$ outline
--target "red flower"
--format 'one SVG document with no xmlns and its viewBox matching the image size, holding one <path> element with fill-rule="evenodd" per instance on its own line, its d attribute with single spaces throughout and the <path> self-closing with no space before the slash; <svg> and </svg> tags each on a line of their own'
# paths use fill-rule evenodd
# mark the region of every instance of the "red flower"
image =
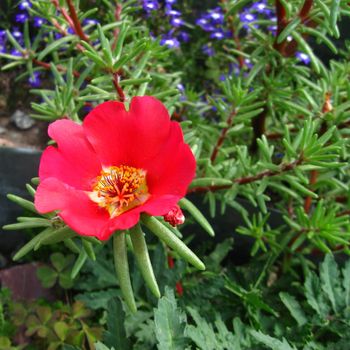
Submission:
<svg viewBox="0 0 350 350">
<path fill-rule="evenodd" d="M 59 215 L 66 224 L 81 235 L 94 236 L 102 240 L 108 239 L 114 231 L 131 228 L 139 221 L 140 213 L 158 216 L 167 214 L 186 193 L 187 188 L 194 176 L 196 166 L 194 157 L 188 145 L 184 143 L 182 131 L 178 123 L 170 120 L 168 112 L 161 102 L 151 96 L 132 98 L 129 111 L 126 111 L 123 103 L 110 101 L 101 104 L 92 110 L 81 125 L 69 120 L 59 120 L 49 126 L 49 136 L 57 142 L 58 147 L 49 146 L 42 155 L 39 172 L 40 182 L 35 198 L 35 206 L 40 213 L 46 213 L 55 210 L 59 211 Z"/>
</svg>

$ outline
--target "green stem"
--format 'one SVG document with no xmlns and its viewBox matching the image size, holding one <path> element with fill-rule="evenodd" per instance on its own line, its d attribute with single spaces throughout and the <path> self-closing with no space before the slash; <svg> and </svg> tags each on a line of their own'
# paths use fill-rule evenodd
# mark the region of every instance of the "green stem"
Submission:
<svg viewBox="0 0 350 350">
<path fill-rule="evenodd" d="M 160 293 L 159 289 L 154 273 L 152 265 L 150 259 L 146 242 L 145 238 L 139 223 L 130 229 L 130 235 L 134 252 L 137 262 L 138 266 L 147 285 L 155 296 L 160 299 Z"/>
<path fill-rule="evenodd" d="M 186 245 L 169 230 L 166 226 L 162 224 L 155 218 L 144 214 L 142 216 L 142 220 L 143 224 L 168 246 L 178 253 L 181 257 L 187 261 L 195 267 L 200 270 L 205 270 L 205 265 Z"/>
<path fill-rule="evenodd" d="M 120 230 L 113 235 L 113 247 L 115 268 L 121 291 L 125 301 L 129 308 L 132 312 L 136 312 L 137 310 L 130 279 L 129 268 L 127 257 L 126 243 L 125 232 Z"/>
</svg>

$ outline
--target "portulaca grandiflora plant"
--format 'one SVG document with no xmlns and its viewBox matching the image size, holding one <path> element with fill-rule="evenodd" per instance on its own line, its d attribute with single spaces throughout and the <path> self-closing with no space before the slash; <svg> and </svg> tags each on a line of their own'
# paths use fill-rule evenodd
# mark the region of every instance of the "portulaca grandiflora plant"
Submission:
<svg viewBox="0 0 350 350">
<path fill-rule="evenodd" d="M 341 38 L 338 22 L 350 14 L 349 1 L 337 0 L 256 1 L 238 0 L 211 1 L 202 6 L 196 1 L 155 0 L 125 1 L 29 0 L 20 2 L 18 20 L 23 32 L 9 29 L 1 33 L 1 70 L 15 69 L 23 73 L 18 79 L 28 79 L 37 98 L 32 104 L 32 117 L 49 122 L 48 133 L 51 139 L 41 158 L 38 177 L 26 186 L 34 201 L 8 194 L 9 198 L 33 214 L 3 228 L 10 229 L 38 228 L 37 234 L 15 254 L 14 260 L 21 260 L 29 251 L 61 242 L 77 256 L 70 277 L 76 278 L 86 262 L 96 260 L 100 251 L 110 241 L 119 287 L 128 312 L 136 312 L 143 302 L 134 297 L 129 261 L 133 255 L 146 285 L 158 299 L 161 295 L 151 261 L 149 251 L 154 249 L 153 234 L 159 238 L 172 266 L 175 258 L 184 260 L 197 269 L 188 268 L 189 279 L 188 286 L 198 298 L 205 295 L 194 286 L 202 280 L 210 291 L 215 285 L 217 298 L 229 304 L 229 297 L 238 298 L 240 307 L 219 316 L 215 311 L 216 323 L 208 324 L 190 304 L 187 312 L 197 325 L 186 325 L 185 311 L 179 311 L 171 291 L 167 288 L 154 313 L 155 335 L 159 349 L 184 349 L 194 344 L 201 349 L 297 349 L 321 349 L 330 342 L 342 341 L 340 328 L 326 331 L 334 334 L 327 340 L 322 338 L 324 324 L 319 320 L 337 320 L 344 325 L 349 340 L 349 315 L 340 315 L 341 307 L 349 308 L 350 264 L 343 269 L 343 284 L 331 254 L 346 258 L 349 253 L 349 150 L 350 72 L 348 43 L 334 40 Z M 180 228 L 189 220 L 197 223 L 191 226 L 194 236 L 199 229 L 208 232 L 207 241 L 211 241 L 223 213 L 232 213 L 232 226 L 223 228 L 229 237 L 249 236 L 250 265 L 240 278 L 212 264 L 213 259 L 220 262 L 232 249 L 232 242 L 226 241 L 209 260 L 200 249 L 196 254 L 185 244 Z M 284 279 L 306 291 L 307 305 L 317 311 L 319 322 L 303 311 L 304 299 L 279 289 L 274 296 L 270 289 Z M 290 316 L 287 323 L 280 319 L 271 302 L 277 296 L 279 307 Z M 328 254 L 322 266 L 320 281 L 314 272 L 316 257 Z M 205 323 L 214 345 L 202 341 L 198 333 Z M 210 210 L 201 212 L 191 198 L 200 198 Z M 329 298 L 331 307 L 324 314 L 318 305 Z M 273 210 L 281 219 L 277 226 L 268 218 Z M 175 286 L 182 296 L 185 278 Z M 234 216 L 243 219 L 244 224 L 236 228 Z M 339 301 L 343 292 L 348 293 L 343 303 Z"/>
</svg>

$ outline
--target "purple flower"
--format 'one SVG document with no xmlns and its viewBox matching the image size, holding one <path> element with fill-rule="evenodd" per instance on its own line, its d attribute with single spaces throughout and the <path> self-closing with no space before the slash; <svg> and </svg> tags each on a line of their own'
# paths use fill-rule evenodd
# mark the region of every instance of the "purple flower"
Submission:
<svg viewBox="0 0 350 350">
<path fill-rule="evenodd" d="M 213 25 L 211 24 L 207 18 L 202 17 L 202 18 L 197 19 L 195 23 L 199 26 L 204 30 L 209 32 L 215 29 Z"/>
<path fill-rule="evenodd" d="M 251 61 L 249 60 L 251 59 L 246 59 L 248 58 L 244 59 L 244 62 L 246 66 L 248 69 L 252 69 L 253 67 L 253 65 Z"/>
<path fill-rule="evenodd" d="M 0 42 L 0 53 L 5 53 L 6 51 L 6 47 L 5 43 Z"/>
<path fill-rule="evenodd" d="M 269 15 L 273 12 L 269 9 L 268 9 L 267 5 L 264 1 L 256 3 L 252 7 L 252 9 L 261 14 L 268 15 Z"/>
<path fill-rule="evenodd" d="M 35 27 L 39 27 L 39 28 L 44 24 L 46 23 L 46 20 L 40 17 L 34 17 L 34 25 Z"/>
<path fill-rule="evenodd" d="M 99 21 L 95 19 L 91 19 L 87 18 L 83 20 L 83 25 L 95 25 L 99 24 Z"/>
<path fill-rule="evenodd" d="M 184 93 L 185 89 L 183 84 L 179 83 L 178 85 L 177 83 L 177 89 L 182 93 Z"/>
<path fill-rule="evenodd" d="M 177 38 L 171 37 L 167 35 L 163 35 L 163 36 L 160 42 L 160 45 L 169 47 L 170 48 L 177 48 L 181 45 L 180 44 Z"/>
<path fill-rule="evenodd" d="M 221 31 L 216 31 L 210 34 L 210 38 L 220 40 L 224 38 L 225 38 L 225 34 Z"/>
<path fill-rule="evenodd" d="M 60 33 L 56 32 L 54 34 L 55 39 L 57 40 L 63 37 L 64 36 Z"/>
<path fill-rule="evenodd" d="M 179 27 L 183 25 L 184 23 L 184 22 L 181 18 L 177 17 L 174 17 L 176 18 L 172 18 L 170 21 L 170 24 L 175 27 Z"/>
<path fill-rule="evenodd" d="M 234 74 L 235 76 L 239 76 L 240 72 L 240 68 L 238 64 L 237 63 L 233 63 L 229 65 L 229 74 Z"/>
<path fill-rule="evenodd" d="M 18 23 L 22 23 L 26 22 L 26 21 L 28 18 L 28 14 L 24 13 L 20 13 L 15 16 L 15 21 Z"/>
<path fill-rule="evenodd" d="M 244 12 L 242 13 L 241 13 L 239 17 L 240 17 L 241 22 L 248 23 L 254 22 L 256 20 L 256 16 L 250 13 Z"/>
<path fill-rule="evenodd" d="M 14 28 L 11 34 L 12 34 L 14 38 L 19 39 L 21 39 L 23 36 L 21 32 L 16 28 Z"/>
<path fill-rule="evenodd" d="M 22 53 L 16 49 L 12 49 L 10 52 L 11 55 L 16 56 L 20 56 L 18 57 L 22 56 Z"/>
<path fill-rule="evenodd" d="M 147 12 L 148 12 L 160 9 L 159 8 L 159 4 L 157 0 L 143 0 L 143 9 Z"/>
<path fill-rule="evenodd" d="M 181 16 L 181 12 L 173 9 L 169 6 L 165 6 L 165 13 L 167 16 L 171 16 L 176 17 Z"/>
<path fill-rule="evenodd" d="M 165 2 L 167 5 L 171 5 L 176 3 L 176 0 L 165 0 Z"/>
<path fill-rule="evenodd" d="M 28 81 L 31 86 L 34 87 L 39 87 L 41 85 L 40 74 L 39 72 L 33 72 L 33 75 L 29 77 Z"/>
<path fill-rule="evenodd" d="M 30 1 L 28 0 L 22 0 L 19 4 L 19 8 L 22 10 L 27 10 L 27 9 L 32 7 L 32 5 Z"/>
<path fill-rule="evenodd" d="M 190 39 L 190 37 L 188 33 L 186 32 L 181 32 L 177 35 L 179 36 L 177 37 L 179 41 L 188 42 Z"/>
<path fill-rule="evenodd" d="M 296 54 L 296 58 L 301 62 L 305 64 L 309 64 L 311 60 L 310 61 L 310 57 L 306 54 L 302 52 L 297 52 Z"/>
<path fill-rule="evenodd" d="M 223 24 L 224 20 L 224 14 L 222 13 L 220 8 L 215 8 L 217 9 L 209 10 L 207 17 L 207 18 L 211 19 L 213 23 L 218 24 Z"/>
<path fill-rule="evenodd" d="M 215 55 L 215 51 L 213 47 L 208 45 L 204 45 L 203 47 L 202 45 L 202 52 L 208 56 L 213 56 Z"/>
<path fill-rule="evenodd" d="M 7 39 L 7 35 L 5 30 L 0 30 L 0 42 L 5 42 Z"/>
</svg>

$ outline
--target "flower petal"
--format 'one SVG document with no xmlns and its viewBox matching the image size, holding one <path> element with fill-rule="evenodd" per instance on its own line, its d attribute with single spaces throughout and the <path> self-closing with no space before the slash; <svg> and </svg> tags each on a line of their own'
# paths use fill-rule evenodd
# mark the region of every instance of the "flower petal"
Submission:
<svg viewBox="0 0 350 350">
<path fill-rule="evenodd" d="M 108 212 L 90 200 L 88 196 L 84 191 L 76 190 L 69 186 L 54 178 L 46 178 L 38 187 L 35 198 L 35 208 L 41 213 L 45 213 L 57 210 L 59 211 L 59 215 L 66 224 L 79 234 L 89 236 L 94 236 L 102 240 L 108 239 L 113 232 L 113 228 L 110 227 L 111 222 Z"/>
<path fill-rule="evenodd" d="M 160 101 L 152 97 L 146 96 L 141 97 L 134 97 L 131 102 L 129 111 L 127 112 L 123 104 L 119 102 L 106 102 L 96 107 L 85 119 L 83 125 L 87 137 L 99 156 L 104 166 L 110 166 L 127 165 L 139 168 L 144 168 L 144 165 L 158 154 L 169 135 L 170 125 L 170 119 L 167 111 Z"/>
<path fill-rule="evenodd" d="M 85 137 L 82 126 L 69 120 L 60 120 L 53 123 L 49 126 L 49 135 L 58 143 L 58 148 L 50 146 L 43 153 L 40 164 L 39 172 L 39 176 L 41 180 L 51 177 L 55 177 L 68 184 L 78 189 L 91 190 L 92 180 L 101 172 L 101 165 L 92 147 Z"/>
<path fill-rule="evenodd" d="M 175 122 L 171 122 L 171 126 L 168 139 L 163 145 L 160 153 L 145 166 L 145 170 L 147 171 L 147 183 L 149 190 L 152 195 L 174 195 L 182 197 L 186 194 L 187 189 L 192 180 L 195 175 L 196 164 L 195 159 L 189 146 L 184 143 L 182 131 L 179 124 Z"/>
</svg>

